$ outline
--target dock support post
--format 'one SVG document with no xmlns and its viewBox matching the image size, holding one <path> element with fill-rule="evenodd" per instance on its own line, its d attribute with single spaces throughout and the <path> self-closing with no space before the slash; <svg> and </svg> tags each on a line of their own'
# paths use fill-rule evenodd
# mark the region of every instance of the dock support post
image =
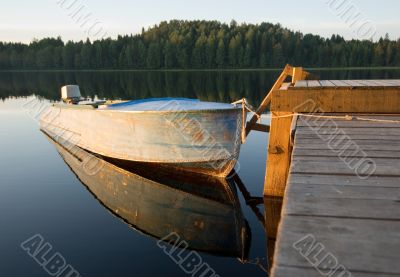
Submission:
<svg viewBox="0 0 400 277">
<path fill-rule="evenodd" d="M 287 112 L 272 112 L 271 128 L 269 142 L 267 163 L 264 190 L 264 196 L 274 196 L 283 197 L 284 195 L 289 169 L 291 157 L 291 151 L 292 149 L 290 135 L 291 137 L 291 128 L 293 117 L 293 113 Z"/>
<path fill-rule="evenodd" d="M 281 214 L 283 199 L 282 197 L 264 197 L 265 219 L 265 228 L 267 236 L 267 246 L 268 266 L 270 271 L 273 264 L 273 260 L 274 254 L 275 244 L 277 236 L 278 228 L 281 216 Z"/>
<path fill-rule="evenodd" d="M 293 112 L 289 112 L 275 111 L 271 109 L 272 120 L 271 121 L 269 142 L 267 163 L 264 188 L 264 196 L 274 196 L 283 197 L 284 195 L 290 165 L 292 148 L 291 143 L 291 131 L 293 116 Z M 304 80 L 310 74 L 301 67 L 293 67 L 288 75 L 292 76 L 292 84 L 294 84 L 300 80 Z M 271 93 L 271 99 L 274 97 L 273 92 L 276 88 L 275 86 Z"/>
</svg>

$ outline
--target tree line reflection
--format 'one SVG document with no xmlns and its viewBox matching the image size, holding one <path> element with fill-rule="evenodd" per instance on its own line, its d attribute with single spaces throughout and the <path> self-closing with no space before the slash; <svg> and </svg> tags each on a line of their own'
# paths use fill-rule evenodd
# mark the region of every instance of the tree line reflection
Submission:
<svg viewBox="0 0 400 277">
<path fill-rule="evenodd" d="M 111 99 L 139 99 L 159 97 L 180 97 L 197 98 L 204 101 L 227 102 L 232 102 L 245 97 L 254 105 L 259 103 L 273 84 L 280 73 L 280 71 L 147 71 L 55 71 L 51 72 L 0 72 L 0 98 L 4 100 L 9 97 L 24 97 L 32 95 L 36 95 L 47 99 L 57 101 L 60 97 L 60 87 L 66 84 L 78 84 L 81 88 L 82 95 L 92 97 L 96 96 L 100 98 Z M 322 79 L 367 79 L 400 78 L 400 70 L 337 70 L 335 71 L 313 71 L 314 74 Z"/>
</svg>

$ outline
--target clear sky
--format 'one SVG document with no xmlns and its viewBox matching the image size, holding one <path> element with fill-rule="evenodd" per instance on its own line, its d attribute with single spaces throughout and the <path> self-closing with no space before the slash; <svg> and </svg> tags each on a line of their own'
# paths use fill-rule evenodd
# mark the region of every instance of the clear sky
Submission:
<svg viewBox="0 0 400 277">
<path fill-rule="evenodd" d="M 217 20 L 229 23 L 233 18 L 238 22 L 256 23 L 265 22 L 279 23 L 293 30 L 327 36 L 338 33 L 346 38 L 363 38 L 363 34 L 368 32 L 367 28 L 376 28 L 376 38 L 388 32 L 392 39 L 400 39 L 400 1 L 392 0 L 294 0 L 279 1 L 265 0 L 203 0 L 199 1 L 185 0 L 115 0 L 111 1 L 91 0 L 18 0 L 6 1 L 2 0 L 0 11 L 0 40 L 30 42 L 33 38 L 53 37 L 60 36 L 65 40 L 77 40 L 84 39 L 88 36 L 92 39 L 104 32 L 109 36 L 114 37 L 119 34 L 133 34 L 139 32 L 142 27 L 148 27 L 158 23 L 163 20 L 178 19 L 194 19 Z M 86 16 L 87 22 L 85 26 L 80 27 L 84 19 L 77 23 L 77 18 Z M 356 16 L 357 20 L 351 25 L 352 21 L 346 22 L 349 16 Z M 342 14 L 348 7 L 352 7 L 347 14 Z M 343 6 L 338 5 L 344 1 Z"/>
</svg>

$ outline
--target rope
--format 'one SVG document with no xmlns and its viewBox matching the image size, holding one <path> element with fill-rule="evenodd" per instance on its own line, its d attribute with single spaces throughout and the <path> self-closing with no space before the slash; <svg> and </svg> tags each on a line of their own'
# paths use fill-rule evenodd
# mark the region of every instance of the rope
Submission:
<svg viewBox="0 0 400 277">
<path fill-rule="evenodd" d="M 247 124 L 246 110 L 249 112 L 253 113 L 257 118 L 257 122 L 261 117 L 247 101 L 246 98 L 243 98 L 230 104 L 235 105 L 241 104 L 242 106 L 242 122 L 241 141 L 243 145 L 245 142 L 247 137 L 246 132 L 246 122 Z"/>
<path fill-rule="evenodd" d="M 267 273 L 268 273 L 268 271 L 264 266 L 262 262 L 263 261 L 267 259 L 265 258 L 260 258 L 258 257 L 252 260 L 249 260 L 241 261 L 242 264 L 249 264 L 258 266 L 260 269 Z"/>
<path fill-rule="evenodd" d="M 246 98 L 242 98 L 242 99 L 232 103 L 230 103 L 234 105 L 241 104 L 242 104 L 242 106 L 250 112 L 256 115 L 258 119 L 261 117 L 249 103 L 248 103 Z"/>
<path fill-rule="evenodd" d="M 368 118 L 356 116 L 348 115 L 341 116 L 327 115 L 304 114 L 296 113 L 285 115 L 280 116 L 276 116 L 270 115 L 270 119 L 286 118 L 296 116 L 302 117 L 321 118 L 337 119 L 341 119 L 349 121 L 357 120 L 362 121 L 382 123 L 391 123 L 400 124 L 400 120 L 377 119 L 373 118 Z M 242 104 L 242 122 L 241 141 L 243 145 L 246 140 L 246 126 L 247 120 L 246 115 L 246 111 L 253 113 L 257 118 L 257 122 L 262 117 L 255 110 L 247 101 L 246 98 L 243 98 L 230 104 L 237 105 Z"/>
</svg>

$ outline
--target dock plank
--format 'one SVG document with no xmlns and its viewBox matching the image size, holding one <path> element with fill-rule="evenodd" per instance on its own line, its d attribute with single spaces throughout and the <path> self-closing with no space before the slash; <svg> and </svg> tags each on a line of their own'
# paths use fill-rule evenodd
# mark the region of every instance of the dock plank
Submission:
<svg viewBox="0 0 400 277">
<path fill-rule="evenodd" d="M 332 83 L 336 85 L 334 86 L 341 87 L 349 87 L 349 84 L 342 80 L 331 80 Z"/>
<path fill-rule="evenodd" d="M 339 154 L 340 153 L 344 150 L 350 151 L 351 150 L 370 151 L 388 151 L 399 152 L 400 150 L 398 149 L 394 149 L 394 145 L 387 145 L 386 142 L 380 148 L 380 150 L 376 150 L 376 145 L 372 144 L 364 144 L 361 146 L 357 144 L 350 144 L 351 140 L 348 141 L 349 145 L 348 146 L 341 144 L 336 146 L 336 145 L 331 144 L 327 143 L 305 144 L 297 144 L 295 147 L 299 149 L 318 150 L 323 150 L 328 148 L 330 150 L 335 152 Z"/>
<path fill-rule="evenodd" d="M 384 88 L 389 87 L 400 87 L 400 80 L 394 79 L 385 79 L 383 80 L 300 80 L 295 83 L 294 88 L 307 88 L 311 89 L 328 88 L 335 88 L 333 87 L 342 88 L 365 88 L 372 87 L 376 88 L 380 87 Z"/>
<path fill-rule="evenodd" d="M 279 266 L 275 268 L 274 269 L 274 274 L 277 276 L 287 276 L 306 277 L 318 277 L 325 276 L 320 273 L 320 272 L 313 268 L 293 267 L 283 266 Z M 352 271 L 353 276 L 362 277 L 377 277 L 376 273 L 369 273 L 357 271 Z M 392 277 L 397 275 L 389 274 L 385 274 L 379 273 L 379 277 Z M 331 276 L 335 277 L 335 275 Z"/>
<path fill-rule="evenodd" d="M 322 117 L 318 118 L 318 114 L 314 117 L 299 116 L 297 127 L 314 127 L 325 128 L 335 126 L 343 127 L 362 128 L 368 127 L 373 128 L 395 128 L 400 127 L 400 117 L 391 117 L 383 116 L 377 117 L 379 116 L 371 117 L 365 116 L 361 117 L 365 120 L 357 120 L 358 116 L 354 116 L 354 120 L 336 119 L 331 119 L 326 117 Z"/>
<path fill-rule="evenodd" d="M 390 150 L 382 151 L 363 149 L 360 151 L 355 151 L 355 148 L 343 151 L 341 154 L 342 157 L 358 157 L 377 158 L 400 159 L 400 151 L 392 151 Z M 337 157 L 338 153 L 329 149 L 330 150 L 322 149 L 314 149 L 300 148 L 297 147 L 293 150 L 293 154 L 297 156 L 295 159 L 299 160 L 303 156 L 326 157 Z"/>
<path fill-rule="evenodd" d="M 344 81 L 345 83 L 352 87 L 360 87 L 364 86 L 364 85 L 356 80 L 348 80 Z"/>
<path fill-rule="evenodd" d="M 400 134 L 400 129 L 398 128 L 382 128 L 382 127 L 370 129 L 368 128 L 351 128 L 343 127 L 339 129 L 347 135 L 364 134 L 382 134 L 386 136 L 394 136 L 392 135 L 399 136 Z M 338 130 L 335 128 L 308 128 L 302 129 L 300 126 L 296 131 L 296 135 L 309 134 L 315 134 L 326 135 L 337 134 Z"/>
<path fill-rule="evenodd" d="M 346 160 L 350 160 L 352 161 L 350 166 L 343 161 L 338 158 L 334 157 L 311 157 L 311 161 L 306 159 L 310 157 L 302 157 L 301 159 L 297 160 L 291 170 L 292 173 L 321 174 L 331 174 L 333 173 L 339 175 L 352 175 L 358 173 L 359 171 L 362 176 L 364 163 L 368 163 L 369 161 L 364 159 L 364 160 L 353 158 L 346 158 Z M 376 169 L 373 173 L 373 175 L 378 176 L 400 176 L 400 161 L 391 159 L 381 158 L 373 158 L 373 162 L 376 164 Z M 373 171 L 373 165 L 371 162 L 371 169 L 366 166 L 367 174 Z M 356 162 L 363 162 L 363 166 L 356 166 Z M 329 161 L 334 158 L 338 159 L 334 161 Z"/>
<path fill-rule="evenodd" d="M 295 87 L 300 88 L 304 88 L 308 87 L 308 84 L 306 80 L 300 80 L 296 82 L 294 86 Z"/>
<path fill-rule="evenodd" d="M 309 124 L 299 117 L 297 124 L 291 163 L 282 213 L 282 219 L 279 228 L 273 266 L 271 276 L 321 276 L 317 269 L 323 270 L 328 276 L 336 267 L 324 267 L 322 263 L 311 263 L 318 260 L 318 254 L 305 257 L 293 245 L 306 236 L 310 236 L 323 246 L 324 251 L 333 255 L 339 264 L 345 267 L 352 276 L 400 276 L 400 264 L 397 262 L 400 256 L 400 142 L 397 138 L 400 134 L 400 125 L 395 123 L 382 128 L 381 124 L 333 119 L 325 126 L 323 120 L 318 119 Z M 372 171 L 370 176 L 358 176 L 357 164 L 366 158 L 370 159 L 369 164 L 376 164 L 376 170 Z M 348 140 L 354 143 L 339 156 L 340 151 L 343 147 L 341 136 L 335 136 L 339 130 L 345 133 Z M 399 120 L 400 116 L 393 116 L 378 117 Z M 382 86 L 383 82 L 374 84 Z M 354 151 L 360 149 L 364 152 Z"/>
<path fill-rule="evenodd" d="M 293 173 L 290 178 L 295 178 L 295 182 L 298 184 L 316 184 L 320 186 L 326 185 L 331 186 L 331 185 L 344 184 L 347 186 L 365 186 L 389 187 L 400 188 L 400 177 L 393 177 L 383 176 L 385 177 L 377 176 L 372 176 L 365 180 L 361 179 L 356 176 L 352 175 L 342 176 L 330 174 L 323 175 L 315 174 L 307 174 L 303 173 L 297 174 Z"/>
<path fill-rule="evenodd" d="M 321 80 L 319 81 L 322 87 L 335 87 L 336 85 L 330 81 L 328 80 Z"/>
<path fill-rule="evenodd" d="M 279 266 L 292 266 L 308 268 L 312 268 L 310 262 L 304 257 L 300 253 L 293 245 L 294 244 L 307 236 L 313 236 L 315 240 L 323 245 L 325 250 L 334 255 L 337 259 L 338 263 L 342 265 L 351 272 L 358 271 L 379 275 L 383 274 L 400 274 L 400 263 L 398 263 L 400 244 L 400 221 L 386 220 L 376 220 L 352 218 L 319 217 L 309 216 L 300 216 L 286 215 L 281 223 L 275 255 L 275 262 L 274 267 Z M 285 276 L 276 274 L 273 269 L 272 276 Z"/>
<path fill-rule="evenodd" d="M 286 214 L 291 215 L 319 216 L 334 217 L 344 217 L 385 220 L 400 220 L 400 188 L 394 188 L 365 186 L 348 186 L 338 183 L 335 185 L 325 186 L 321 186 L 317 184 L 304 184 L 290 183 L 291 188 L 287 196 L 292 199 L 286 206 Z M 385 209 L 380 208 L 385 205 Z"/>
<path fill-rule="evenodd" d="M 396 141 L 400 138 L 396 135 L 386 135 L 382 136 L 382 135 L 369 132 L 370 133 L 364 134 L 345 134 L 348 135 L 351 139 L 360 140 L 374 140 L 378 139 L 386 141 L 387 140 L 396 140 Z M 324 141 L 332 139 L 332 135 L 320 134 L 314 133 L 311 133 L 307 134 L 302 134 L 303 138 L 308 139 L 320 139 Z"/>
<path fill-rule="evenodd" d="M 317 88 L 321 87 L 321 83 L 317 80 L 308 80 L 307 83 L 307 87 L 312 88 Z"/>
</svg>

